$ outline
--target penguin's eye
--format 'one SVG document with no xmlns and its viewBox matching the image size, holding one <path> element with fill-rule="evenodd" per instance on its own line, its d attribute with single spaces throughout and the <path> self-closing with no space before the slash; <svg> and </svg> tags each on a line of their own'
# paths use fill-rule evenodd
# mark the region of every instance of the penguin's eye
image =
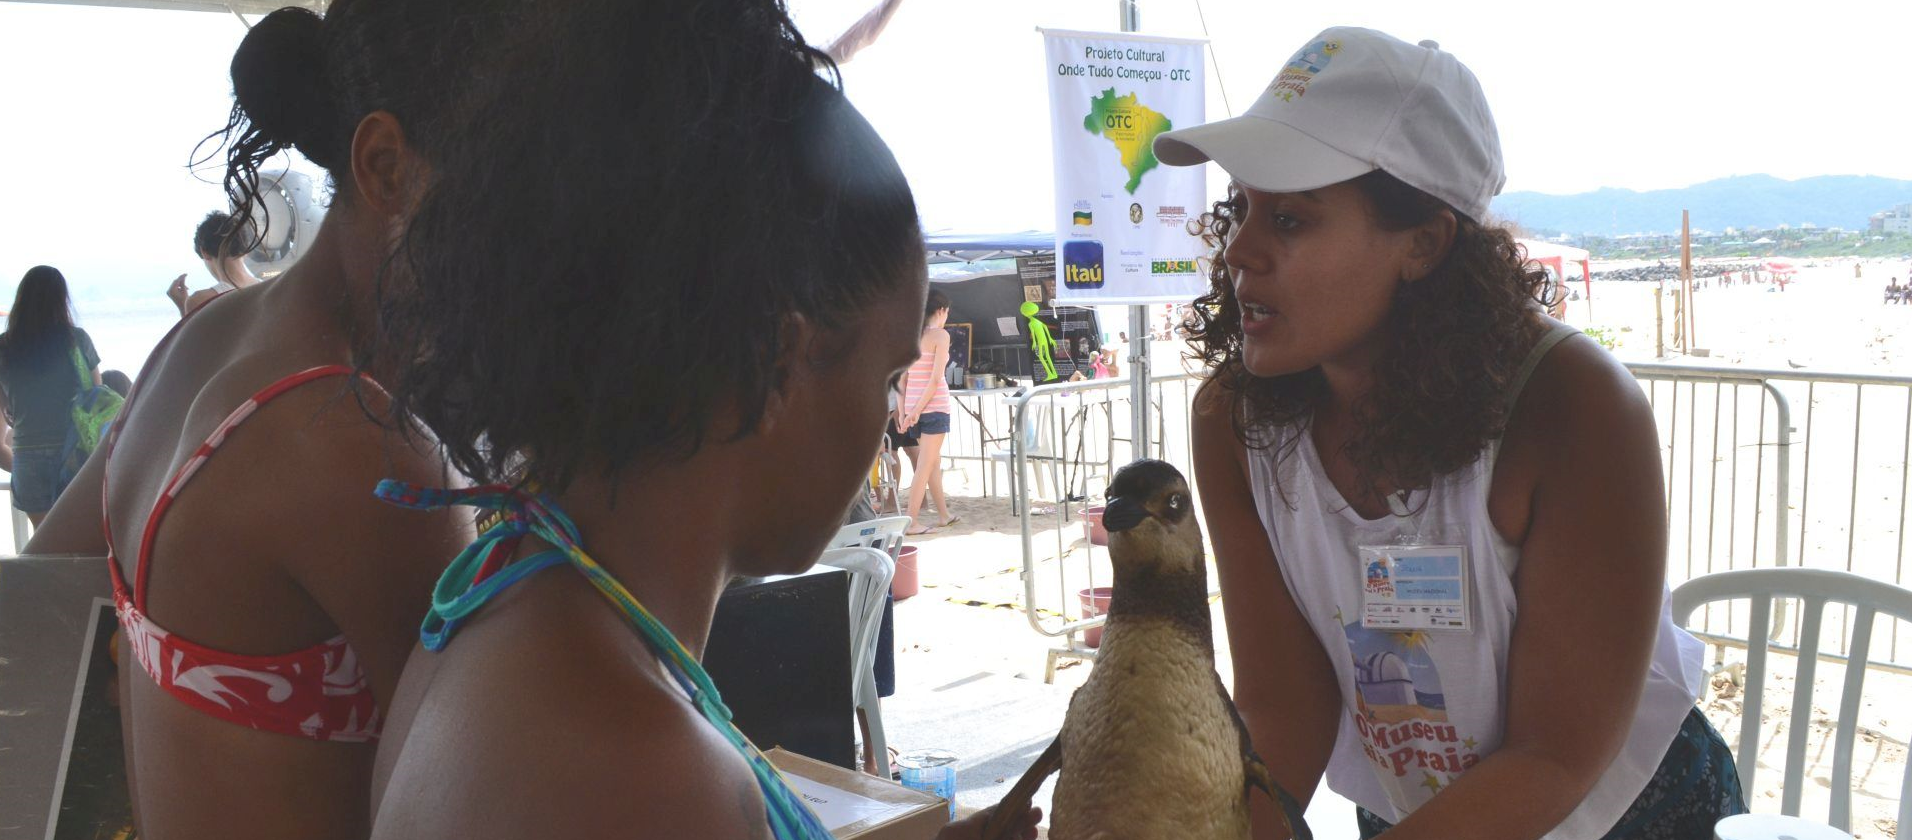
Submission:
<svg viewBox="0 0 1912 840">
<path fill-rule="evenodd" d="M 1185 503 L 1185 497 L 1181 494 L 1177 493 L 1170 496 L 1167 501 L 1169 509 L 1178 511 L 1181 510 Z"/>
</svg>

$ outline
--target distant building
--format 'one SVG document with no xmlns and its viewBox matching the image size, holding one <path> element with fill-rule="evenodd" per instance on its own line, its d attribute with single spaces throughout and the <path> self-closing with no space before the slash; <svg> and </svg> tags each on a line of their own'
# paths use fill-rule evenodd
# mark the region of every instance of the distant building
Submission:
<svg viewBox="0 0 1912 840">
<path fill-rule="evenodd" d="M 1875 234 L 1905 234 L 1912 233 L 1912 204 L 1903 204 L 1870 216 L 1869 232 Z"/>
</svg>

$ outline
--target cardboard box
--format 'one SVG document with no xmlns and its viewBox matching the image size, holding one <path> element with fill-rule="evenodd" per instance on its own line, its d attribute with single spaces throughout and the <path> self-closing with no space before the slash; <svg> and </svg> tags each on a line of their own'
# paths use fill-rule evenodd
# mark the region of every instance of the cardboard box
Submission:
<svg viewBox="0 0 1912 840">
<path fill-rule="evenodd" d="M 940 797 L 905 787 L 892 781 L 849 770 L 776 748 L 764 753 L 819 816 L 836 840 L 931 840 L 948 821 L 948 803 Z"/>
</svg>

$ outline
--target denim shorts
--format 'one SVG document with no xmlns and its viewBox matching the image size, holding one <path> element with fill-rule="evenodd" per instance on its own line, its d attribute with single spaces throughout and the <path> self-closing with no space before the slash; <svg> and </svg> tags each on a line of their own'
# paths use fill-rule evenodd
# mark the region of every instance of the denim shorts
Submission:
<svg viewBox="0 0 1912 840">
<path fill-rule="evenodd" d="M 11 475 L 12 503 L 15 509 L 32 514 L 43 514 L 49 511 L 66 485 L 62 478 L 64 459 L 64 446 L 60 444 L 20 446 L 14 447 L 14 468 Z"/>
<path fill-rule="evenodd" d="M 913 436 L 918 436 L 926 434 L 948 434 L 951 428 L 951 418 L 949 412 L 932 412 L 921 415 L 916 426 L 909 432 Z"/>
</svg>

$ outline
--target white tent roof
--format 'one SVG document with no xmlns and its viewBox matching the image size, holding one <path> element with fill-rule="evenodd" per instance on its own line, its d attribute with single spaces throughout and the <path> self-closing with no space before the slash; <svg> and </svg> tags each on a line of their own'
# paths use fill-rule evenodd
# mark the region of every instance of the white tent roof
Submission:
<svg viewBox="0 0 1912 840">
<path fill-rule="evenodd" d="M 325 0 L 11 0 L 11 2 L 24 2 L 71 5 L 83 5 L 210 12 L 231 12 L 262 15 L 286 6 L 303 6 L 323 10 Z"/>
<path fill-rule="evenodd" d="M 1588 250 L 1565 245 L 1530 239 L 1517 239 L 1518 244 L 1524 248 L 1529 259 L 1537 260 L 1561 257 L 1564 262 L 1579 262 L 1589 260 L 1591 255 Z"/>
</svg>

